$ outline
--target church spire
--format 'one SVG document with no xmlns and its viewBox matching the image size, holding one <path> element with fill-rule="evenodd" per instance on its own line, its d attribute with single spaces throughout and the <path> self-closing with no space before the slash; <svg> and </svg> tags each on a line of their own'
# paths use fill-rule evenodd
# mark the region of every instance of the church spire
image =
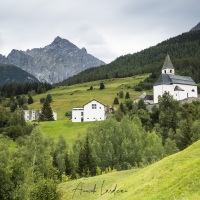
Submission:
<svg viewBox="0 0 200 200">
<path fill-rule="evenodd" d="M 173 74 L 174 76 L 175 71 L 174 73 L 174 68 L 169 55 L 167 53 L 167 55 L 164 62 L 162 69 L 162 74 Z"/>
</svg>

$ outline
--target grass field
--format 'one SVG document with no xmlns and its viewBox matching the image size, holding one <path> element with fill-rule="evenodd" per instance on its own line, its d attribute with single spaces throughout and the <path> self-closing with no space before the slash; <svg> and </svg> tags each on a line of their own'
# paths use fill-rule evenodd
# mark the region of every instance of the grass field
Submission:
<svg viewBox="0 0 200 200">
<path fill-rule="evenodd" d="M 200 140 L 188 148 L 181 152 L 175 154 L 142 169 L 135 169 L 96 176 L 97 177 L 84 178 L 60 184 L 59 189 L 62 195 L 62 200 L 101 200 L 199 200 L 200 198 Z"/>
<path fill-rule="evenodd" d="M 65 113 L 67 111 L 71 111 L 73 107 L 81 107 L 88 102 L 93 99 L 97 100 L 105 105 L 112 106 L 114 99 L 121 90 L 125 93 L 129 91 L 131 99 L 137 98 L 141 93 L 133 91 L 133 86 L 137 84 L 144 79 L 150 75 L 148 73 L 147 75 L 143 75 L 125 78 L 112 79 L 104 80 L 105 90 L 99 90 L 99 85 L 101 81 L 97 81 L 69 86 L 60 86 L 53 89 L 43 94 L 33 96 L 34 104 L 29 105 L 29 109 L 41 109 L 42 105 L 40 102 L 40 98 L 44 97 L 48 94 L 52 94 L 53 101 L 51 104 L 52 109 L 58 113 L 58 120 L 66 120 Z M 91 87 L 89 86 L 93 86 L 94 90 L 87 90 Z"/>
<path fill-rule="evenodd" d="M 64 116 L 66 111 L 71 111 L 73 107 L 81 107 L 88 102 L 93 99 L 97 100 L 105 105 L 112 106 L 114 99 L 120 91 L 124 91 L 124 96 L 128 91 L 132 100 L 133 100 L 139 96 L 143 92 L 137 92 L 133 90 L 133 86 L 137 84 L 149 76 L 149 74 L 144 75 L 136 76 L 125 78 L 120 78 L 104 80 L 105 90 L 99 90 L 99 86 L 101 81 L 97 81 L 69 86 L 60 86 L 48 91 L 45 93 L 33 96 L 34 102 L 33 104 L 28 105 L 29 109 L 41 109 L 42 105 L 40 102 L 40 98 L 44 97 L 46 98 L 47 94 L 51 94 L 53 101 L 51 104 L 52 109 L 56 111 L 58 119 L 57 121 L 49 122 L 40 122 L 39 127 L 42 133 L 55 139 L 56 141 L 61 134 L 67 142 L 69 146 L 72 146 L 74 142 L 77 138 L 82 138 L 86 135 L 86 131 L 88 127 L 92 124 L 92 122 L 76 123 L 72 123 L 69 117 Z M 15 150 L 16 146 L 16 142 L 10 141 L 10 149 Z M 93 85 L 94 90 L 87 90 Z M 124 101 L 124 99 L 119 99 L 119 101 Z"/>
<path fill-rule="evenodd" d="M 67 142 L 67 144 L 71 147 L 75 141 L 77 139 L 84 138 L 85 134 L 86 136 L 86 132 L 87 128 L 91 125 L 91 122 L 83 123 L 77 123 L 75 124 L 68 120 L 57 120 L 59 121 L 47 122 L 40 122 L 39 127 L 41 131 L 43 134 L 55 139 L 55 141 L 60 137 L 58 136 L 63 136 L 63 137 Z"/>
<path fill-rule="evenodd" d="M 105 90 L 99 90 L 100 81 L 97 81 L 69 86 L 60 86 L 53 89 L 43 94 L 33 96 L 34 102 L 33 104 L 29 105 L 29 109 L 41 109 L 42 105 L 40 102 L 40 98 L 45 97 L 51 93 L 53 101 L 51 104 L 52 109 L 57 112 L 58 120 L 53 122 L 40 122 L 39 125 L 41 132 L 50 137 L 57 139 L 61 134 L 65 138 L 69 146 L 73 144 L 76 139 L 85 136 L 87 128 L 92 124 L 87 122 L 81 123 L 72 123 L 70 119 L 64 115 L 66 111 L 71 111 L 73 107 L 81 107 L 88 102 L 93 99 L 97 100 L 105 105 L 112 106 L 114 99 L 121 90 L 126 94 L 126 92 L 129 92 L 131 99 L 137 98 L 141 93 L 133 91 L 133 86 L 137 84 L 141 81 L 148 77 L 148 73 L 147 75 L 143 75 L 126 78 L 110 79 L 103 81 L 105 86 Z M 93 86 L 94 89 L 89 91 L 90 86 Z M 124 99 L 119 99 L 120 101 L 124 101 Z"/>
</svg>

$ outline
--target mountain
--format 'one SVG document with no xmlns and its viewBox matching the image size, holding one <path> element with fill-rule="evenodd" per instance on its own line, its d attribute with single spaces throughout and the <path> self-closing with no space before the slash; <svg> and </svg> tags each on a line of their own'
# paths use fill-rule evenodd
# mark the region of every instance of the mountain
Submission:
<svg viewBox="0 0 200 200">
<path fill-rule="evenodd" d="M 200 30 L 200 21 L 196 26 L 191 29 L 190 31 L 196 31 Z"/>
<path fill-rule="evenodd" d="M 94 68 L 88 69 L 78 74 L 63 81 L 58 85 L 69 85 L 97 80 L 101 80 L 111 78 L 117 78 L 128 77 L 140 74 L 149 73 L 155 73 L 159 74 L 163 64 L 163 62 L 167 54 L 169 54 L 172 61 L 176 70 L 176 74 L 193 76 L 192 77 L 196 82 L 200 82 L 200 31 L 191 31 L 177 36 L 169 39 L 160 43 L 155 46 L 146 49 L 136 53 L 132 54 L 125 55 L 118 58 L 112 62 L 106 65 L 101 66 Z"/>
<path fill-rule="evenodd" d="M 23 51 L 16 50 L 12 50 L 10 54 L 6 57 L 0 55 L 0 63 L 9 64 L 14 65 L 20 68 L 37 77 L 40 81 L 52 83 L 56 83 L 61 81 L 82 71 L 89 68 L 99 66 L 105 64 L 104 62 L 99 60 L 93 56 L 87 53 L 85 48 L 80 49 L 69 41 L 65 39 L 59 38 L 61 37 L 56 37 L 52 43 L 48 45 L 43 48 L 35 48 L 31 50 Z"/>
<path fill-rule="evenodd" d="M 39 80 L 37 78 L 23 70 L 17 67 L 12 65 L 0 64 L 0 85 L 6 84 L 9 83 L 14 83 L 29 82 L 27 83 L 35 82 L 39 82 Z"/>
<path fill-rule="evenodd" d="M 102 199 L 107 200 L 157 200 L 161 199 L 165 200 L 182 199 L 200 199 L 200 193 L 199 191 L 200 183 L 199 179 L 200 175 L 200 169 L 199 165 L 200 161 L 200 141 L 198 141 L 186 149 L 173 155 L 167 157 L 153 164 L 141 169 L 133 169 L 124 171 L 114 172 L 93 177 L 79 179 L 61 183 L 58 188 L 62 195 L 61 200 L 68 200 L 72 199 L 77 200 L 91 200 L 95 199 L 98 200 Z"/>
</svg>

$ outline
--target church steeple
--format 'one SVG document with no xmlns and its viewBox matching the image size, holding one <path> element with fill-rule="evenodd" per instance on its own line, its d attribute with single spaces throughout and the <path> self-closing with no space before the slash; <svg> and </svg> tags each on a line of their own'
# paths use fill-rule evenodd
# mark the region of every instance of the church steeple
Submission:
<svg viewBox="0 0 200 200">
<path fill-rule="evenodd" d="M 172 63 L 170 58 L 168 54 L 167 55 L 164 62 L 162 69 L 162 74 L 170 74 L 174 75 L 175 73 L 175 71 Z"/>
</svg>

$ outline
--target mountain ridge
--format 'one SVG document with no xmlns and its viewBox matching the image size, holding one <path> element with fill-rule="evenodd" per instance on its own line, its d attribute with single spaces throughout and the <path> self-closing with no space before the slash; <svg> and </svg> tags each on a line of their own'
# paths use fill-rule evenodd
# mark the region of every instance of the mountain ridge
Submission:
<svg viewBox="0 0 200 200">
<path fill-rule="evenodd" d="M 0 63 L 14 65 L 32 74 L 37 77 L 40 81 L 44 82 L 55 83 L 59 82 L 88 68 L 94 67 L 106 64 L 88 53 L 85 48 L 80 49 L 75 45 L 68 40 L 57 36 L 52 43 L 42 48 L 34 48 L 30 50 L 23 51 L 14 49 L 9 53 L 7 57 L 0 55 Z"/>
<path fill-rule="evenodd" d="M 200 21 L 196 26 L 191 29 L 190 31 L 196 31 L 200 30 Z"/>
<path fill-rule="evenodd" d="M 35 77 L 27 72 L 15 66 L 11 65 L 4 64 L 0 64 L 0 85 L 12 83 L 17 83 L 26 82 L 30 83 L 35 82 L 39 82 L 39 80 Z"/>
</svg>

